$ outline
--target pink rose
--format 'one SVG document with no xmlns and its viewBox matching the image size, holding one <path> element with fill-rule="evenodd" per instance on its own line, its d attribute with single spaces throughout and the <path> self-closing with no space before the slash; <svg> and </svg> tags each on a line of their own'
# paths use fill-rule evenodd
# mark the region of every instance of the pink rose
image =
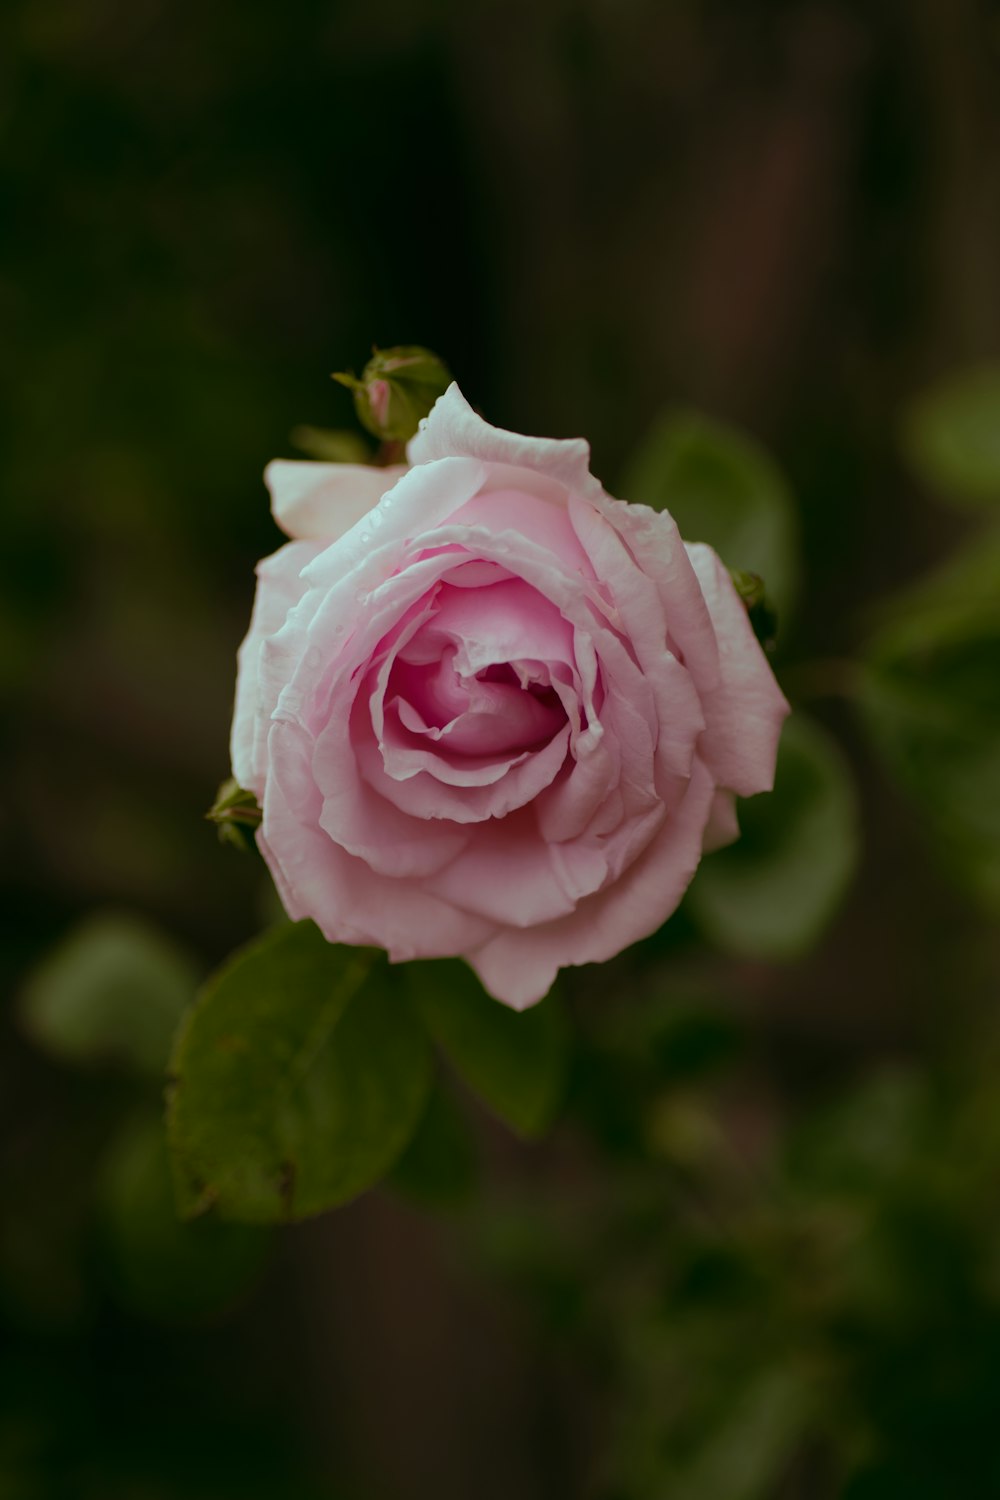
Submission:
<svg viewBox="0 0 1000 1500">
<path fill-rule="evenodd" d="M 560 967 L 604 960 L 661 926 L 682 898 L 704 852 L 738 836 L 733 797 L 770 789 L 785 704 L 724 565 L 705 545 L 684 545 L 671 516 L 610 498 L 590 473 L 587 443 L 524 437 L 489 427 L 452 384 L 408 447 L 408 469 L 275 461 L 267 472 L 275 519 L 293 540 L 260 564 L 253 620 L 240 652 L 232 747 L 233 774 L 263 806 L 258 841 L 290 917 L 314 919 L 329 940 L 384 947 L 394 961 L 460 954 L 496 998 L 520 1009 L 543 997 Z"/>
</svg>

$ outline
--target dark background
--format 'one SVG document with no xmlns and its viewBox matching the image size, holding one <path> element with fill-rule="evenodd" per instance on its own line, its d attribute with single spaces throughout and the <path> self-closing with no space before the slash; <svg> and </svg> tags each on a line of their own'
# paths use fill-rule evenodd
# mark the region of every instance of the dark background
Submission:
<svg viewBox="0 0 1000 1500">
<path fill-rule="evenodd" d="M 351 402 L 328 373 L 363 362 L 372 343 L 424 342 L 447 358 L 469 398 L 500 426 L 592 440 L 595 470 L 612 489 L 630 451 L 663 405 L 676 400 L 745 426 L 771 447 L 800 504 L 808 580 L 778 668 L 852 653 L 868 607 L 960 542 L 966 524 L 908 478 L 897 451 L 900 406 L 940 371 L 1000 353 L 1000 7 L 985 0 L 725 0 L 454 1 L 9 0 L 0 15 L 0 407 L 3 970 L 9 992 L 80 916 L 105 906 L 142 913 L 189 948 L 205 970 L 258 928 L 268 907 L 261 866 L 221 847 L 201 816 L 225 772 L 235 652 L 249 613 L 253 563 L 278 543 L 259 475 L 298 423 L 348 426 Z M 226 1500 L 231 1496 L 633 1497 L 710 1499 L 1000 1495 L 1000 1246 L 996 1149 L 973 1180 L 962 1176 L 993 1125 L 987 1031 L 997 963 L 987 924 L 934 866 L 913 813 L 883 777 L 842 705 L 811 705 L 848 749 L 862 790 L 866 861 L 820 950 L 789 967 L 728 961 L 701 948 L 680 916 L 642 976 L 642 995 L 709 990 L 747 1053 L 736 1136 L 787 1132 L 814 1100 L 847 1097 L 886 1067 L 908 1080 L 890 1166 L 859 1184 L 864 1214 L 891 1216 L 879 1291 L 830 1313 L 820 1272 L 797 1289 L 800 1225 L 759 1181 L 724 1198 L 758 1282 L 687 1282 L 647 1280 L 649 1255 L 706 1231 L 700 1209 L 683 1222 L 666 1184 L 661 1228 L 629 1196 L 637 1167 L 628 1127 L 567 1125 L 542 1147 L 520 1147 L 468 1106 L 486 1167 L 474 1206 L 437 1212 L 387 1192 L 282 1236 L 262 1284 L 235 1309 L 192 1321 L 122 1307 L 95 1234 L 89 1182 L 126 1084 L 48 1063 L 9 1020 L 0 1052 L 0 1495 L 6 1500 Z M 658 1436 L 660 1417 L 741 1364 L 765 1310 L 811 1378 L 828 1357 L 838 1395 L 790 1418 L 780 1381 L 735 1436 L 702 1412 Z M 627 1009 L 636 970 L 627 958 L 589 983 Z M 775 1423 L 790 1433 L 772 1474 L 741 1480 Z M 940 1084 L 936 1068 L 955 1043 L 981 1070 Z M 669 1467 L 731 1445 L 730 1469 Z M 655 1323 L 667 1354 L 636 1354 Z M 986 1114 L 954 1124 L 971 1090 Z"/>
</svg>

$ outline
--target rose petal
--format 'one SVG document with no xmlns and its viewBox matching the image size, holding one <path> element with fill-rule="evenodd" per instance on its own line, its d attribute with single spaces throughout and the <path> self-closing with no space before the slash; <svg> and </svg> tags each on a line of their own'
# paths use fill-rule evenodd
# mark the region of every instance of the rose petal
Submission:
<svg viewBox="0 0 1000 1500">
<path fill-rule="evenodd" d="M 463 505 L 475 495 L 487 479 L 487 467 L 471 458 L 447 458 L 434 465 L 406 471 L 372 511 L 367 512 L 317 556 L 306 577 L 311 586 L 334 594 L 336 601 L 348 596 L 355 614 L 358 590 L 369 593 L 396 574 L 405 561 L 414 558 L 413 537 L 426 537 L 425 547 L 438 548 L 441 544 L 435 532 Z"/>
<path fill-rule="evenodd" d="M 727 846 L 739 838 L 740 830 L 737 818 L 734 793 L 724 790 L 716 790 L 703 838 L 703 852 L 707 854 Z"/>
<path fill-rule="evenodd" d="M 333 542 L 353 526 L 376 505 L 406 471 L 405 466 L 382 467 L 294 460 L 274 460 L 265 469 L 264 478 L 271 496 L 273 517 L 278 526 L 291 538 Z"/>
<path fill-rule="evenodd" d="M 237 653 L 238 668 L 234 712 L 230 745 L 232 773 L 240 785 L 261 797 L 267 762 L 256 751 L 255 746 L 260 739 L 259 726 L 268 717 L 273 704 L 261 689 L 260 658 L 264 640 L 279 630 L 293 607 L 299 602 L 308 587 L 301 577 L 303 569 L 317 553 L 316 543 L 291 542 L 260 563 L 256 569 L 258 581 L 249 630 Z"/>
<path fill-rule="evenodd" d="M 589 471 L 590 448 L 583 439 L 557 440 L 525 436 L 494 427 L 474 412 L 454 382 L 436 403 L 407 448 L 410 464 L 420 465 L 455 455 L 464 455 L 501 464 L 536 470 L 583 495 L 599 487 Z"/>
<path fill-rule="evenodd" d="M 472 825 L 472 836 L 465 850 L 449 865 L 424 882 L 424 889 L 451 902 L 457 908 L 495 924 L 527 928 L 571 913 L 579 900 L 599 886 L 607 874 L 607 864 L 600 851 L 580 845 L 548 846 L 539 837 L 532 809 L 527 807 L 492 825 Z"/>
<path fill-rule="evenodd" d="M 656 551 L 654 561 L 629 545 L 629 527 L 622 515 L 635 508 L 606 500 L 598 507 L 573 500 L 570 509 L 571 519 L 598 575 L 609 591 L 618 615 L 620 629 L 655 694 L 665 754 L 670 741 L 676 738 L 678 757 L 673 769 L 685 775 L 690 764 L 691 727 L 705 727 L 698 697 L 701 685 L 695 662 L 704 662 L 710 684 L 718 677 L 718 649 L 710 617 L 696 577 L 674 523 L 667 518 L 649 533 L 634 531 L 632 540 Z M 653 523 L 661 519 L 649 511 Z"/>
<path fill-rule="evenodd" d="M 447 783 L 427 770 L 420 770 L 403 780 L 391 778 L 386 771 L 382 754 L 374 738 L 359 733 L 354 742 L 361 774 L 379 794 L 411 817 L 429 820 L 446 820 L 461 824 L 501 818 L 536 798 L 555 778 L 566 759 L 569 731 L 568 726 L 541 750 L 518 759 L 493 781 L 479 785 L 456 785 Z"/>
<path fill-rule="evenodd" d="M 299 726 L 284 721 L 272 724 L 269 739 L 270 764 L 258 841 L 278 885 L 285 909 L 294 921 L 312 916 L 329 941 L 385 946 L 394 962 L 459 953 L 471 941 L 484 941 L 496 928 L 427 892 L 422 882 L 396 880 L 373 872 L 366 863 L 343 850 L 319 828 L 322 798 L 313 778 L 309 738 Z"/>
<path fill-rule="evenodd" d="M 592 580 L 595 576 L 591 563 L 574 530 L 567 511 L 567 493 L 560 485 L 556 490 L 557 500 L 544 499 L 515 489 L 498 488 L 495 472 L 489 483 L 451 517 L 451 524 L 466 523 L 484 528 L 497 535 L 513 532 L 528 538 L 534 545 L 544 547 L 574 572 Z M 529 471 L 512 471 L 518 476 Z"/>
<path fill-rule="evenodd" d="M 714 791 L 713 779 L 704 764 L 696 760 L 687 794 L 677 812 L 665 821 L 657 837 L 619 880 L 582 902 L 567 917 L 521 930 L 501 930 L 484 944 L 464 954 L 490 994 L 521 1011 L 544 997 L 561 967 L 608 960 L 624 948 L 658 929 L 679 903 L 700 861 L 703 834 Z"/>
<path fill-rule="evenodd" d="M 744 797 L 772 789 L 777 748 L 784 719 L 790 710 L 751 627 L 746 610 L 725 567 L 710 546 L 695 543 L 687 548 L 715 626 L 719 644 L 721 677 L 716 686 L 701 695 L 707 721 L 701 753 L 720 784 Z"/>
<path fill-rule="evenodd" d="M 672 517 L 666 512 L 655 512 L 646 506 L 623 503 L 602 494 L 594 500 L 592 507 L 571 503 L 571 518 L 594 562 L 595 573 L 614 590 L 620 609 L 629 602 L 630 590 L 615 581 L 624 577 L 622 559 L 617 559 L 605 533 L 592 522 L 592 510 L 596 510 L 624 545 L 633 560 L 639 575 L 656 589 L 673 651 L 689 672 L 699 694 L 715 686 L 719 676 L 718 646 L 713 622 L 690 559 Z"/>
<path fill-rule="evenodd" d="M 469 840 L 466 832 L 456 825 L 441 820 L 429 825 L 411 818 L 381 796 L 360 775 L 355 746 L 344 732 L 344 719 L 336 713 L 315 742 L 312 763 L 315 780 L 324 800 L 319 819 L 320 827 L 349 853 L 362 859 L 376 872 L 403 880 L 423 877 L 436 872 L 459 855 Z"/>
</svg>

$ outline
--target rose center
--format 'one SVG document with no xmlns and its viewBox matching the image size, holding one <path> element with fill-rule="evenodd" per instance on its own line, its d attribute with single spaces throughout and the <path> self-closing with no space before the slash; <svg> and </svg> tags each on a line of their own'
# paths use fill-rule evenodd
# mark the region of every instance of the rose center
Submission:
<svg viewBox="0 0 1000 1500">
<path fill-rule="evenodd" d="M 417 664 L 400 659 L 390 675 L 388 698 L 395 701 L 401 724 L 412 734 L 437 742 L 442 751 L 463 756 L 498 756 L 522 753 L 546 743 L 566 722 L 565 712 L 542 664 L 534 662 L 493 663 L 471 674 L 456 670 L 454 648 L 446 648 L 436 662 Z"/>
</svg>

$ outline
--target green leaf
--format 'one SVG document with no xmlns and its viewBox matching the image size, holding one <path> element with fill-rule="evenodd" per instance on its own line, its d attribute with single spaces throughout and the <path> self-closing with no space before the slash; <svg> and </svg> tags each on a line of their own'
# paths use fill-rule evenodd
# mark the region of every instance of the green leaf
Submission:
<svg viewBox="0 0 1000 1500">
<path fill-rule="evenodd" d="M 434 1208 L 444 1208 L 457 1205 L 468 1199 L 475 1186 L 478 1173 L 478 1162 L 472 1138 L 451 1091 L 440 1081 L 432 1090 L 423 1116 L 411 1141 L 389 1175 L 388 1184 L 416 1201 Z"/>
<path fill-rule="evenodd" d="M 670 512 L 686 541 L 709 543 L 729 568 L 759 575 L 776 604 L 780 622 L 793 607 L 797 591 L 799 566 L 798 524 L 794 503 L 784 478 L 764 449 L 748 436 L 690 410 L 664 413 L 640 446 L 627 469 L 620 491 L 626 499 Z"/>
<path fill-rule="evenodd" d="M 860 706 L 874 744 L 891 775 L 911 799 L 950 871 L 991 909 L 1000 910 L 1000 547 L 996 533 L 977 540 L 938 574 L 908 592 L 889 621 L 869 643 L 861 683 Z"/>
<path fill-rule="evenodd" d="M 47 958 L 28 981 L 19 1007 L 23 1026 L 32 1039 L 52 1055 L 75 1063 L 94 1064 L 115 1063 L 143 1073 L 162 1075 L 178 1023 L 197 990 L 198 974 L 190 958 L 159 932 L 135 917 L 104 912 L 83 922 Z"/>
<path fill-rule="evenodd" d="M 822 1193 L 851 1194 L 860 1197 L 883 1197 L 890 1185 L 909 1170 L 927 1179 L 924 1157 L 939 1131 L 939 1123 L 931 1114 L 928 1080 L 914 1069 L 895 1065 L 881 1068 L 802 1121 L 786 1138 L 786 1175 L 797 1189 L 816 1195 Z"/>
<path fill-rule="evenodd" d="M 827 732 L 814 722 L 795 714 L 786 724 L 779 751 L 774 791 L 740 803 L 741 838 L 734 844 L 705 859 L 688 896 L 691 914 L 705 933 L 719 947 L 742 956 L 771 960 L 796 958 L 815 943 L 834 914 L 855 871 L 859 855 L 858 813 L 853 782 L 843 757 Z"/>
<path fill-rule="evenodd" d="M 736 1400 L 693 1458 L 672 1473 L 662 1493 L 694 1500 L 763 1500 L 775 1494 L 813 1417 L 814 1395 L 810 1387 L 811 1371 L 781 1366 L 762 1369 Z"/>
<path fill-rule="evenodd" d="M 178 1219 L 171 1181 L 163 1122 L 158 1116 L 144 1114 L 128 1122 L 113 1142 L 102 1167 L 101 1193 L 103 1236 L 112 1293 L 130 1309 L 148 1317 L 173 1321 L 200 1317 L 234 1300 L 247 1290 L 262 1269 L 269 1241 L 268 1232 L 247 1226 L 223 1224 L 208 1218 L 185 1224 Z"/>
<path fill-rule="evenodd" d="M 986 364 L 952 373 L 916 399 L 904 416 L 902 435 L 903 449 L 914 472 L 938 495 L 961 505 L 983 506 L 1000 503 L 1000 364 Z"/>
<path fill-rule="evenodd" d="M 513 1130 L 527 1139 L 541 1135 L 551 1124 L 563 1097 L 568 1065 L 570 1034 L 566 1017 L 554 994 L 521 1014 L 486 995 L 471 969 L 457 959 L 414 962 L 406 967 L 406 977 L 423 1020 L 465 1083 Z"/>
<path fill-rule="evenodd" d="M 223 1217 L 250 1222 L 294 1220 L 316 1214 L 355 1197 L 379 1180 L 402 1152 L 420 1120 L 431 1076 L 429 1047 L 402 988 L 370 952 L 330 946 L 311 922 L 278 926 L 235 956 L 208 982 L 174 1049 L 168 1131 L 181 1210 L 191 1216 L 215 1207 Z"/>
</svg>

